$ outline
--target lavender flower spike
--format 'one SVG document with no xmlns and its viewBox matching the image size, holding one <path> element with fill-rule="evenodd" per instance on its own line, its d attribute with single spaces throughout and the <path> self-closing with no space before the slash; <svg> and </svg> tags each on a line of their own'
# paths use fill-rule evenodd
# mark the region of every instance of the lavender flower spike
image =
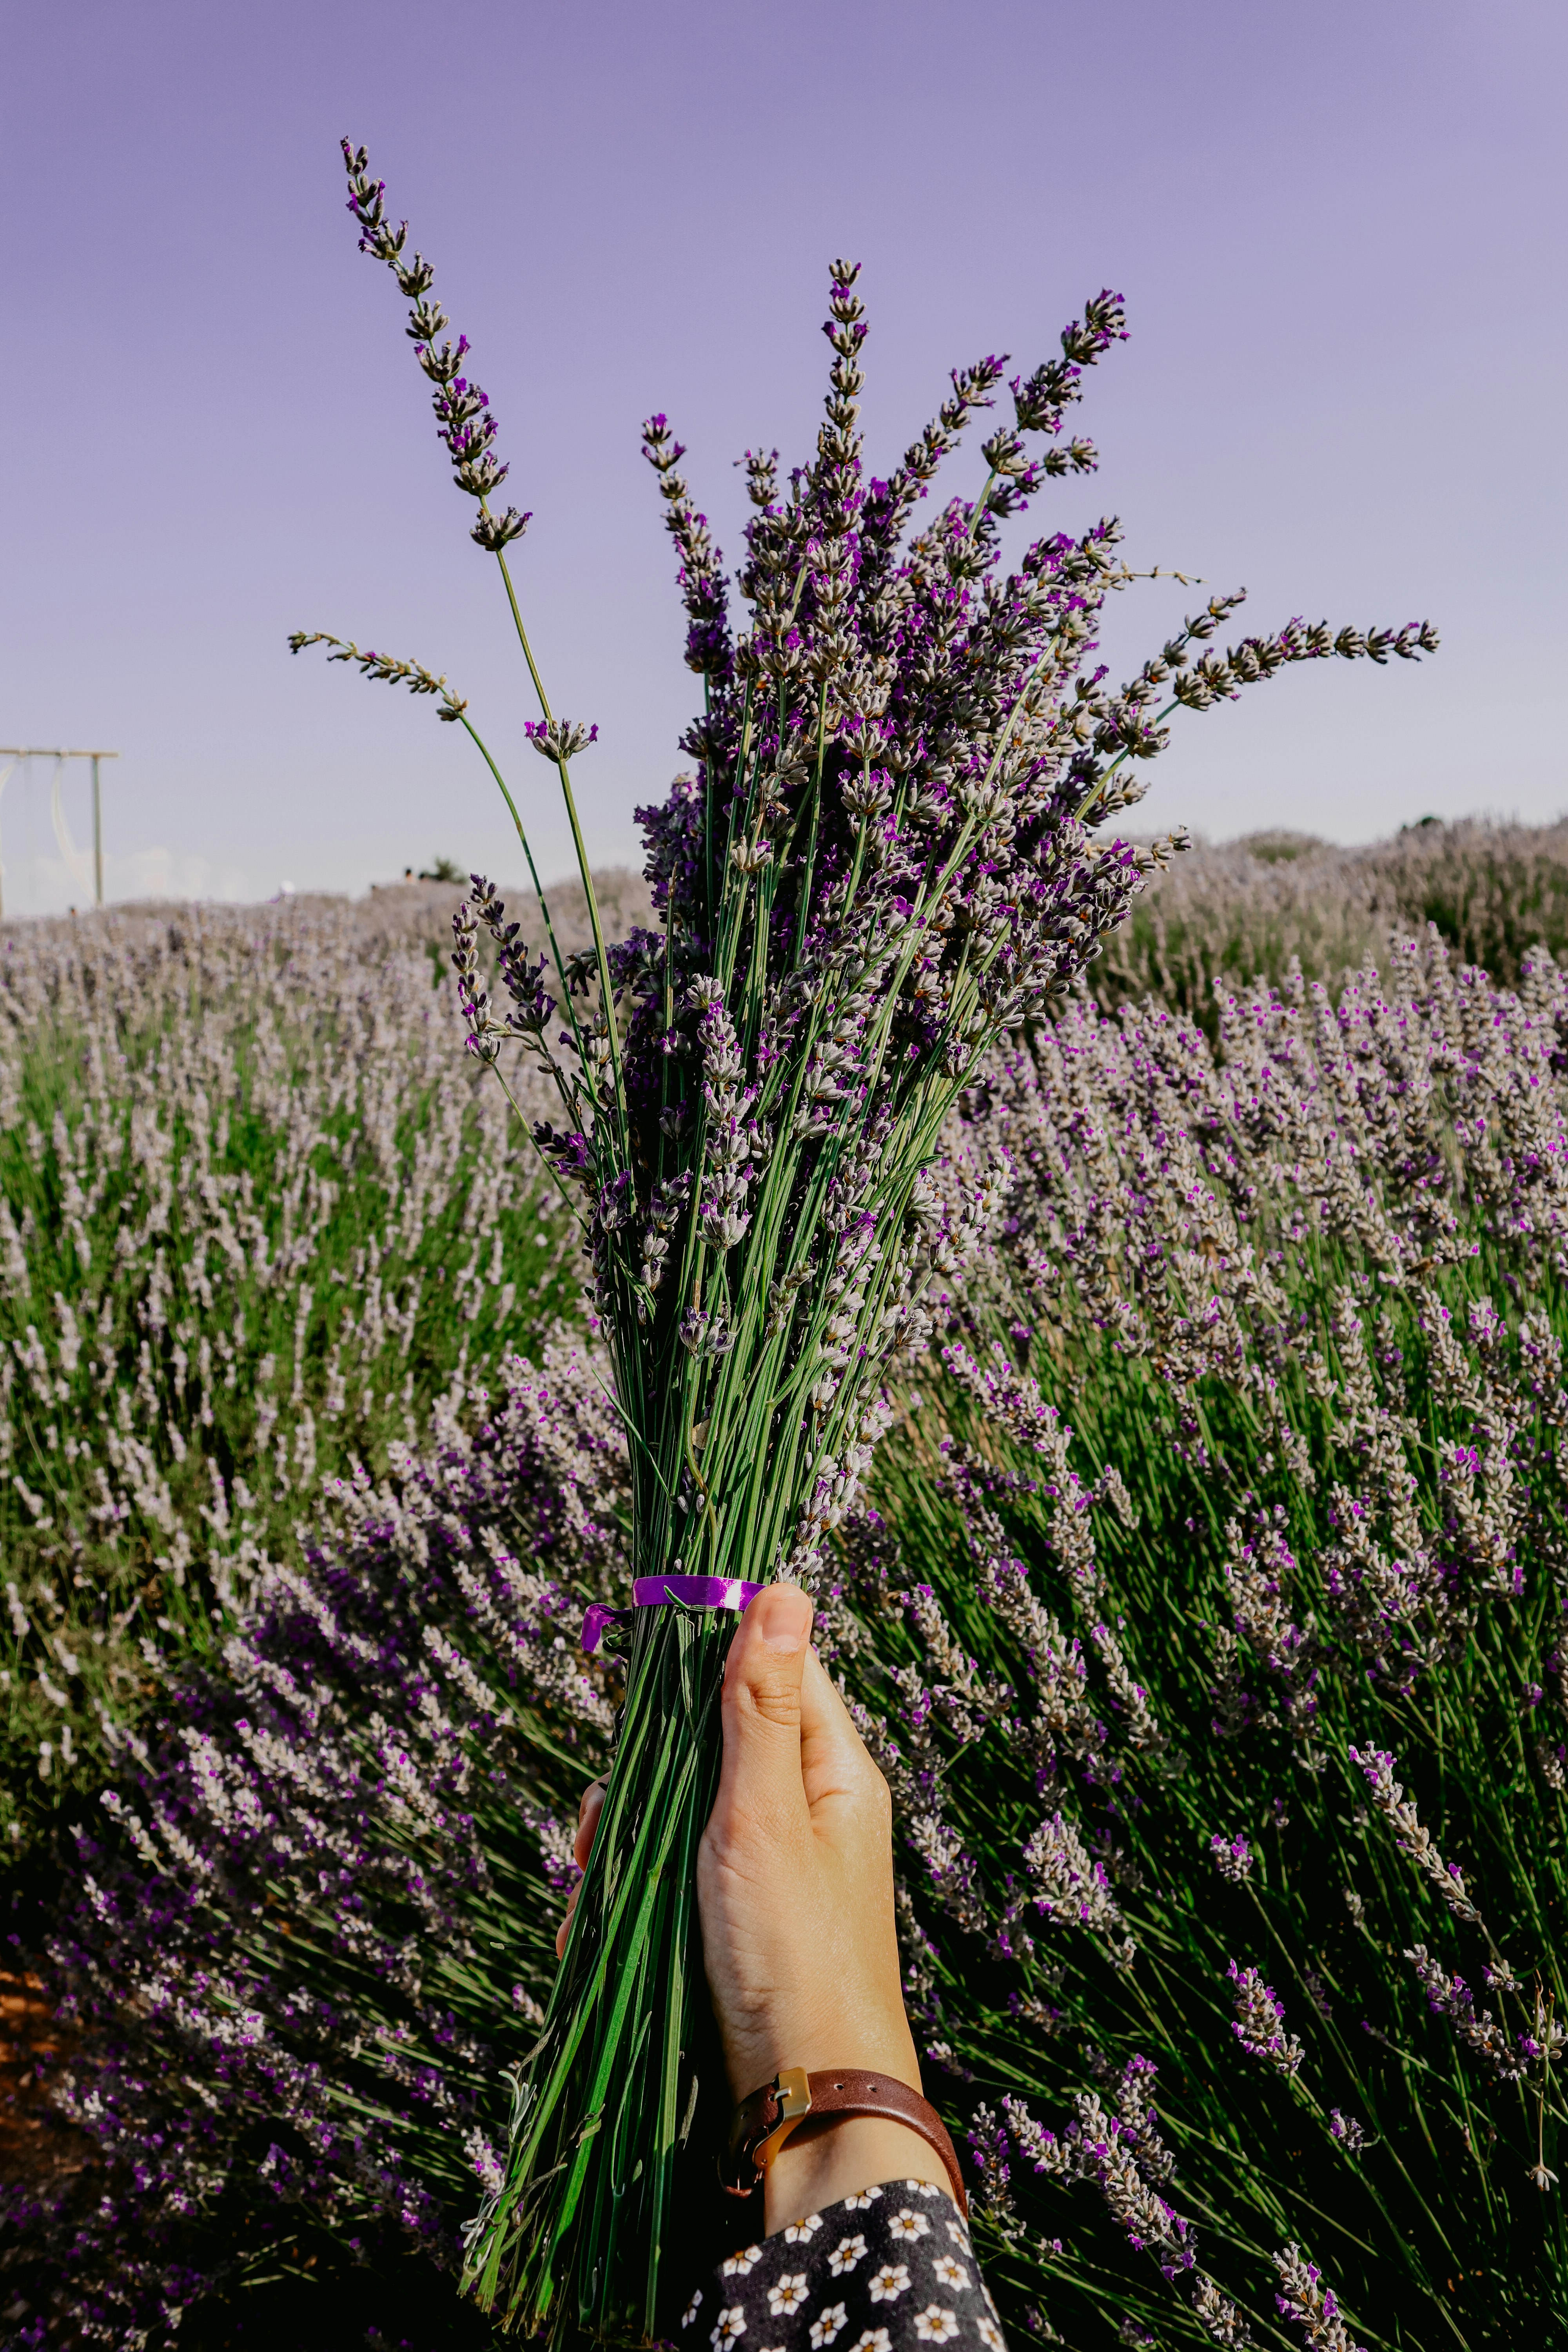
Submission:
<svg viewBox="0 0 1568 2352">
<path fill-rule="evenodd" d="M 1219 1874 L 1231 1884 L 1244 1884 L 1251 1878 L 1254 1860 L 1251 1847 L 1245 1838 L 1238 1836 L 1228 1842 L 1216 1833 L 1209 1839 L 1209 1851 Z"/>
<path fill-rule="evenodd" d="M 597 740 L 598 726 L 552 719 L 524 722 L 524 732 L 535 751 L 557 766 Z"/>
<path fill-rule="evenodd" d="M 1426 1991 L 1432 2013 L 1447 2017 L 1461 2040 L 1485 2062 L 1500 2081 L 1520 2082 L 1527 2075 L 1533 2053 L 1526 2051 L 1516 2056 L 1490 2011 L 1477 2011 L 1473 1995 L 1462 1978 L 1447 1973 L 1422 1945 L 1418 1944 L 1405 1951 Z"/>
<path fill-rule="evenodd" d="M 1249 2055 L 1270 2065 L 1289 2078 L 1295 2074 L 1305 2053 L 1299 2038 L 1286 2033 L 1283 2008 L 1273 1990 L 1262 1979 L 1255 1967 L 1240 1969 L 1233 1960 L 1226 1972 L 1233 1984 L 1236 2014 L 1231 2032 Z"/>
<path fill-rule="evenodd" d="M 1364 2352 L 1364 2347 L 1355 2345 L 1342 2317 L 1335 2295 L 1321 2284 L 1321 2272 L 1305 2259 L 1299 2246 L 1292 2242 L 1273 2257 L 1283 2290 L 1275 2299 L 1280 2315 L 1299 2326 L 1310 2352 Z"/>
<path fill-rule="evenodd" d="M 331 647 L 328 660 L 355 664 L 365 677 L 393 685 L 404 684 L 414 695 L 439 697 L 438 719 L 447 722 L 458 722 L 468 707 L 466 698 L 456 696 L 444 675 L 436 676 L 419 663 L 358 647 L 353 640 L 340 640 L 325 631 L 292 632 L 288 641 L 292 654 L 319 644 Z"/>
<path fill-rule="evenodd" d="M 423 372 L 430 382 L 438 434 L 448 453 L 458 489 L 479 501 L 480 512 L 470 534 L 482 548 L 498 554 L 522 534 L 531 517 L 510 507 L 497 515 L 487 503 L 510 470 L 490 448 L 498 429 L 486 393 L 461 372 L 470 345 L 461 333 L 455 343 L 437 341 L 448 323 L 446 313 L 429 296 L 435 270 L 417 252 L 410 264 L 403 259 L 408 224 L 392 228 L 384 209 L 385 183 L 370 177 L 367 151 L 344 138 L 341 143 L 349 185 L 348 208 L 360 228 L 359 249 L 388 265 L 411 306 L 406 331 Z"/>
<path fill-rule="evenodd" d="M 1391 1752 L 1377 1750 L 1361 1751 L 1352 1745 L 1349 1749 L 1350 1759 L 1361 1768 L 1372 1789 L 1374 1801 L 1394 1832 L 1399 1849 L 1410 1856 L 1436 1885 L 1454 1916 L 1468 1924 L 1480 1924 L 1480 1915 L 1467 1892 L 1462 1874 L 1457 1866 L 1446 1863 L 1394 1776 L 1395 1760 Z"/>
</svg>

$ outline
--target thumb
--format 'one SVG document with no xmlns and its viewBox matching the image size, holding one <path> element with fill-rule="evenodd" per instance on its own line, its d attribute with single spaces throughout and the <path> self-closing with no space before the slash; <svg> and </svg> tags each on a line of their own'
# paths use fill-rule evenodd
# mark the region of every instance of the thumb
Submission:
<svg viewBox="0 0 1568 2352">
<path fill-rule="evenodd" d="M 721 1700 L 723 1757 L 717 1808 L 741 1807 L 749 1811 L 805 1811 L 801 1763 L 802 1685 L 814 1613 L 811 1599 L 796 1586 L 773 1583 L 753 1597 L 743 1615 L 728 1656 Z"/>
</svg>

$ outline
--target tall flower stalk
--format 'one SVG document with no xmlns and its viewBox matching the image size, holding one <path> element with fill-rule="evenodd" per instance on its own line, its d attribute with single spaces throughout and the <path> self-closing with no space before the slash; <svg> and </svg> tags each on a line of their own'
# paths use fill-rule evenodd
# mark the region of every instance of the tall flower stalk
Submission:
<svg viewBox="0 0 1568 2352">
<path fill-rule="evenodd" d="M 1216 596 L 1120 690 L 1092 661 L 1103 600 L 1129 581 L 1115 521 L 1039 538 L 1005 572 L 1000 530 L 1053 476 L 1093 468 L 1093 445 L 1060 437 L 1085 374 L 1125 332 L 1121 298 L 1102 292 L 1062 336 L 1060 355 L 1008 384 L 1013 417 L 984 442 L 984 484 L 914 523 L 936 469 L 1005 380 L 998 356 L 954 373 L 950 397 L 886 480 L 866 472 L 858 419 L 866 322 L 855 263 L 834 263 L 825 331 L 834 355 L 816 453 L 780 487 L 776 452 L 747 454 L 751 502 L 737 628 L 721 557 L 679 469 L 684 452 L 662 415 L 644 425 L 644 448 L 663 499 L 704 708 L 682 740 L 693 766 L 641 817 L 658 926 L 608 943 L 595 902 L 571 770 L 595 731 L 551 709 L 506 557 L 529 518 L 490 503 L 504 480 L 492 412 L 432 294 L 433 270 L 390 220 L 363 150 L 343 147 L 362 249 L 393 269 L 458 488 L 478 503 L 473 539 L 494 557 L 541 710 L 529 736 L 556 771 L 590 907 L 592 952 L 563 960 L 541 892 L 545 952 L 534 961 L 483 877 L 453 925 L 470 1052 L 490 1065 L 521 1042 L 557 1088 L 562 1119 L 532 1123 L 533 1139 L 577 1210 L 629 1450 L 637 1574 L 812 1581 L 891 1414 L 887 1379 L 930 1336 L 929 1299 L 972 1255 L 1008 1181 L 1001 1162 L 946 1189 L 930 1180 L 947 1114 L 989 1048 L 1060 995 L 1125 914 L 1145 870 L 1180 843 L 1141 851 L 1095 830 L 1142 797 L 1137 769 L 1166 743 L 1165 720 L 1304 658 L 1411 656 L 1436 641 L 1426 626 L 1367 634 L 1300 625 L 1218 651 L 1208 645 L 1239 598 Z M 676 2168 L 699 2112 L 694 1856 L 718 1772 L 717 1694 L 733 1616 L 704 1607 L 637 1609 L 616 1756 L 592 1861 L 538 2046 L 518 2082 L 508 2168 L 471 2229 L 468 2282 L 481 2303 L 528 2332 L 656 2335 Z M 482 750 L 527 844 L 516 800 L 455 695 L 427 671 L 331 642 L 341 656 L 439 701 Z"/>
</svg>

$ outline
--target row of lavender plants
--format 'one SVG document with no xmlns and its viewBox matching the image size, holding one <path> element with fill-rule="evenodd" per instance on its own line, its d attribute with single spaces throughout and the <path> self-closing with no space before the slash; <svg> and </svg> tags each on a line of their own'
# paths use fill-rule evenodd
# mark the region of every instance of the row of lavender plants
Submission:
<svg viewBox="0 0 1568 2352">
<path fill-rule="evenodd" d="M 1228 992 L 1262 974 L 1278 984 L 1295 961 L 1310 977 L 1337 982 L 1341 972 L 1379 954 L 1391 931 L 1422 933 L 1430 923 L 1459 955 L 1510 987 L 1518 984 L 1529 950 L 1543 943 L 1560 959 L 1568 949 L 1568 822 L 1533 827 L 1484 819 L 1445 823 L 1427 817 L 1383 842 L 1348 849 L 1301 833 L 1276 830 L 1220 845 L 1194 842 L 1188 856 L 1167 866 L 1132 908 L 1129 920 L 1108 940 L 1093 977 L 1094 994 L 1104 1003 L 1138 1003 L 1150 994 L 1216 1031 L 1215 981 Z"/>
<path fill-rule="evenodd" d="M 1295 983 L 1226 1003 L 1215 1053 L 1194 1024 L 1149 1004 L 1114 1018 L 1084 1002 L 973 1102 L 968 1150 L 1009 1144 L 1020 1171 L 1011 1220 L 944 1350 L 942 1389 L 920 1414 L 846 1581 L 847 1646 L 877 1625 L 868 1720 L 924 1866 L 910 1981 L 969 2126 L 996 2264 L 1037 2335 L 1062 2339 L 1425 2347 L 1556 2341 L 1568 2323 L 1568 2253 L 1559 2190 L 1565 1789 L 1563 1249 L 1568 1202 L 1568 982 L 1548 957 L 1529 960 L 1518 993 L 1500 992 L 1427 935 L 1336 992 Z"/>
<path fill-rule="evenodd" d="M 359 905 L 302 899 L 263 908 L 139 910 L 11 929 L 0 946 L 0 1853 L 25 1853 L 36 1830 L 101 1778 L 104 1720 L 133 1721 L 153 1696 L 163 1654 L 203 1643 L 268 1559 L 284 1555 L 325 1474 L 385 1460 L 388 1442 L 424 1433 L 432 1402 L 576 1299 L 580 1273 L 570 1238 L 504 1099 L 452 1066 L 456 987 L 447 955 L 450 892 L 381 891 Z M 608 892 L 634 918 L 647 893 L 613 877 Z M 585 933 L 585 910 L 564 895 L 567 934 Z"/>
<path fill-rule="evenodd" d="M 329 1481 L 324 1518 L 295 1565 L 266 1564 L 222 1649 L 165 1675 L 159 1735 L 118 1734 L 120 1769 L 65 1889 L 50 1955 L 64 2042 L 56 2103 L 89 2159 L 63 2194 L 12 2189 L 8 2261 L 16 2341 L 131 2345 L 200 2341 L 204 2316 L 222 2331 L 271 2284 L 358 2270 L 350 2340 L 405 2344 L 489 2338 L 454 2290 L 459 2225 L 499 2175 L 506 2100 L 500 2074 L 533 2040 L 554 1970 L 553 1929 L 571 1877 L 576 1789 L 605 1765 L 613 1714 L 604 1670 L 584 1661 L 576 1640 L 585 1597 L 616 1598 L 627 1574 L 628 1486 L 624 1442 L 597 1359 L 567 1339 L 545 1346 L 538 1371 L 513 1357 L 496 1390 L 441 1400 L 426 1451 L 392 1440 L 387 1475 Z M 425 2335 L 408 2335 L 409 2261 L 428 2274 Z"/>
<path fill-rule="evenodd" d="M 1298 985 L 1230 1003 L 1218 1038 L 1152 1006 L 1110 1017 L 1085 1000 L 994 1070 L 949 1132 L 952 1182 L 1005 1150 L 1016 1172 L 1005 1219 L 887 1444 L 875 1508 L 847 1518 L 821 1586 L 821 1635 L 895 1791 L 905 1965 L 929 2085 L 972 2150 L 980 2236 L 1016 2341 L 1433 2348 L 1550 2340 L 1568 2324 L 1568 2263 L 1557 2179 L 1566 1740 L 1560 1438 L 1568 983 L 1545 957 L 1506 993 L 1427 942 L 1330 995 Z M 505 2137 L 505 2068 L 526 2054 L 549 1980 L 577 1788 L 604 1760 L 616 1686 L 575 1648 L 577 1612 L 625 1582 L 626 1465 L 596 1359 L 568 1342 L 443 1409 L 437 1443 L 337 1486 L 302 1567 L 267 1566 L 222 1654 L 168 1679 L 169 1735 L 124 1740 L 120 1774 L 68 1888 L 53 1964 L 79 2042 L 58 2085 L 63 2109 L 102 2159 L 52 2209 L 18 2200 L 11 2317 L 25 2340 L 200 2341 L 204 2311 L 278 2273 L 413 2261 L 436 2285 L 435 2317 L 389 2336 L 377 2319 L 333 2340 L 470 2341 L 480 2323 L 443 2294 Z"/>
</svg>

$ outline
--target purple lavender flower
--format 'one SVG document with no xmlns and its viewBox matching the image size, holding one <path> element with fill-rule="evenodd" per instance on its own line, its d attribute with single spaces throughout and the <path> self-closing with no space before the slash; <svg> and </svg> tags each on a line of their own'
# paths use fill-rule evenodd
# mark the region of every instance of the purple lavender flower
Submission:
<svg viewBox="0 0 1568 2352">
<path fill-rule="evenodd" d="M 1505 2082 L 1522 2081 L 1531 2071 L 1534 2053 L 1525 2045 L 1528 2037 L 1521 2036 L 1517 2054 L 1489 2011 L 1478 2011 L 1473 1993 L 1461 1977 L 1447 1971 L 1419 1943 L 1405 1951 L 1424 1989 L 1431 2013 L 1447 2018 L 1461 2041 L 1484 2061 L 1492 2074 Z"/>
<path fill-rule="evenodd" d="M 479 513 L 470 534 L 482 548 L 498 554 L 523 533 L 531 516 L 509 506 L 500 514 L 492 512 L 488 502 L 508 477 L 509 467 L 498 459 L 491 447 L 498 427 L 486 394 L 461 371 L 470 346 L 463 334 L 455 342 L 437 341 L 448 322 L 446 314 L 429 296 L 435 271 L 420 254 L 405 263 L 406 221 L 393 229 L 384 208 L 385 182 L 371 178 L 366 150 L 344 138 L 341 143 L 349 183 L 348 207 L 359 228 L 359 249 L 388 266 L 411 305 L 406 331 L 420 366 L 430 383 L 438 433 L 451 460 L 457 487 L 479 502 Z"/>
<path fill-rule="evenodd" d="M 1252 1848 L 1245 1838 L 1238 1836 L 1228 1842 L 1215 1833 L 1209 1839 L 1209 1850 L 1220 1875 L 1232 1884 L 1243 1884 L 1251 1878 L 1254 1858 Z"/>
<path fill-rule="evenodd" d="M 1390 1751 L 1372 1749 L 1364 1752 L 1352 1746 L 1348 1750 L 1351 1761 L 1358 1765 L 1372 1788 L 1373 1801 L 1394 1831 L 1398 1850 L 1409 1855 L 1436 1888 L 1454 1917 L 1468 1924 L 1478 1924 L 1481 1916 L 1468 1895 L 1462 1874 L 1456 1865 L 1446 1863 L 1394 1776 L 1395 1759 Z"/>
<path fill-rule="evenodd" d="M 1289 2077 L 1297 2073 L 1305 2053 L 1300 2040 L 1285 2031 L 1285 2012 L 1272 1988 L 1264 1983 L 1258 1970 L 1250 1966 L 1241 1969 L 1233 1960 L 1228 1967 L 1236 2014 L 1230 2030 L 1247 2053 Z"/>
<path fill-rule="evenodd" d="M 1298 2245 L 1291 2243 L 1273 2257 L 1282 2290 L 1275 2298 L 1279 2314 L 1300 2328 L 1304 2344 L 1313 2352 L 1364 2352 L 1352 2340 L 1333 2292 L 1322 2284 L 1322 2272 L 1306 2260 Z"/>
</svg>

